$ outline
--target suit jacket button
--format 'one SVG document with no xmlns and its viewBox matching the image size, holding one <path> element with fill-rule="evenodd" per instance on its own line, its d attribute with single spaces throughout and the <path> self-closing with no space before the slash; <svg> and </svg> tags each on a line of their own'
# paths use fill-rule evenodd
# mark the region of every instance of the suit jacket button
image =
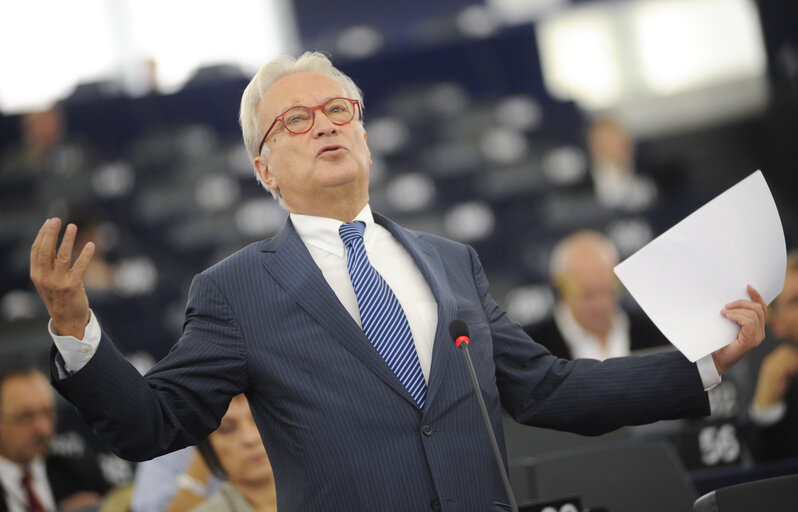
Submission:
<svg viewBox="0 0 798 512">
<path fill-rule="evenodd" d="M 425 436 L 431 436 L 433 432 L 433 428 L 428 424 L 426 424 L 422 426 L 422 431 Z"/>
<path fill-rule="evenodd" d="M 441 505 L 439 498 L 435 497 L 431 502 L 430 506 L 433 511 L 440 511 L 442 510 Z"/>
</svg>

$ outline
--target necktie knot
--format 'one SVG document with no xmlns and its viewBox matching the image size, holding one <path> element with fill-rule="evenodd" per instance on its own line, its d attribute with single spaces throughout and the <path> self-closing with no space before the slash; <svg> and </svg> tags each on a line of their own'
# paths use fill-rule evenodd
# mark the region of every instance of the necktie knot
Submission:
<svg viewBox="0 0 798 512">
<path fill-rule="evenodd" d="M 356 239 L 361 238 L 362 240 L 365 229 L 365 224 L 361 221 L 354 221 L 342 224 L 339 228 L 339 235 L 346 246 L 351 245 Z"/>
</svg>

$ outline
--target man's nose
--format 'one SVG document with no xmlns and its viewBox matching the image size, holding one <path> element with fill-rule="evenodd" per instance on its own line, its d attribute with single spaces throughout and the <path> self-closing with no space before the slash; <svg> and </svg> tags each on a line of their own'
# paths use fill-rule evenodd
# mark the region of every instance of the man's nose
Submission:
<svg viewBox="0 0 798 512">
<path fill-rule="evenodd" d="M 313 130 L 315 136 L 329 135 L 337 133 L 338 125 L 334 124 L 320 108 L 319 110 L 315 112 L 315 118 Z"/>
</svg>

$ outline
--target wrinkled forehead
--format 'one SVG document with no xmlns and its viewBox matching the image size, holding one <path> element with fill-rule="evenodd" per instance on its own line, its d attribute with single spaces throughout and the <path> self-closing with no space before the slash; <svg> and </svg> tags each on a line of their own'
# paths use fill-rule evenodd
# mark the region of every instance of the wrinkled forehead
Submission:
<svg viewBox="0 0 798 512">
<path fill-rule="evenodd" d="M 312 107 L 323 103 L 330 98 L 346 96 L 343 87 L 331 77 L 317 72 L 297 72 L 282 77 L 276 81 L 265 91 L 259 106 L 259 114 L 267 119 L 272 119 L 286 110 L 294 106 L 305 106 Z"/>
</svg>

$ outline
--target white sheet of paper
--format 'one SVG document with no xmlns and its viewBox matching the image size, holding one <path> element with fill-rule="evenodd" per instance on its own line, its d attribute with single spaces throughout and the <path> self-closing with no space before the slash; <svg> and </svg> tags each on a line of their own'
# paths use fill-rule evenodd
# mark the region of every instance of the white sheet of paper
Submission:
<svg viewBox="0 0 798 512">
<path fill-rule="evenodd" d="M 730 343 L 736 338 L 740 326 L 721 316 L 720 312 L 726 304 L 738 299 L 749 299 L 745 285 L 750 284 L 760 292 L 766 302 L 770 303 L 782 290 L 786 271 L 786 247 L 782 225 L 775 203 L 761 171 L 756 171 L 700 208 L 615 267 L 615 273 L 644 311 L 674 346 L 693 362 Z"/>
</svg>

